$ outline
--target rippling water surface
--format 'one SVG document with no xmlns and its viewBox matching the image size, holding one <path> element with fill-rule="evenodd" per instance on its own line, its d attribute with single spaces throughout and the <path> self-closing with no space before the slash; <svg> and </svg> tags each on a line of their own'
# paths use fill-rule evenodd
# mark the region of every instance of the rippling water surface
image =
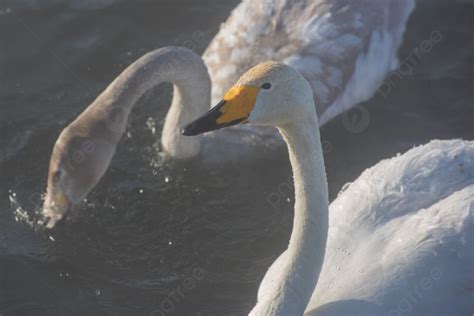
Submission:
<svg viewBox="0 0 474 316">
<path fill-rule="evenodd" d="M 1 128 L 0 257 L 0 315 L 245 315 L 254 304 L 258 285 L 266 269 L 286 246 L 291 228 L 293 196 L 289 166 L 285 150 L 275 157 L 224 167 L 205 167 L 196 162 L 171 162 L 160 153 L 158 140 L 171 93 L 170 85 L 162 85 L 144 96 L 133 113 L 129 128 L 106 175 L 84 204 L 53 230 L 45 232 L 35 227 L 46 179 L 50 152 L 60 130 L 88 105 L 125 67 L 147 51 L 167 45 L 185 45 L 201 53 L 238 1 L 103 1 L 91 7 L 92 1 L 23 1 L 0 3 L 0 76 Z M 410 21 L 400 59 L 407 60 L 416 48 L 435 31 L 442 33 L 442 39 L 414 65 L 411 74 L 396 77 L 388 90 L 379 94 L 356 110 L 337 118 L 322 130 L 331 199 L 336 196 L 341 187 L 374 163 L 434 138 L 474 138 L 473 76 L 472 61 L 474 46 L 472 26 L 473 4 L 469 1 L 422 1 Z"/>
</svg>

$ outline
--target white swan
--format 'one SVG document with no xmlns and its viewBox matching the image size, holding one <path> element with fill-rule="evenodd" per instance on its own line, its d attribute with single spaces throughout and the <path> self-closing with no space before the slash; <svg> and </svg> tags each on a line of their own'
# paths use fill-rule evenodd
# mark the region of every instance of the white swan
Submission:
<svg viewBox="0 0 474 316">
<path fill-rule="evenodd" d="M 367 100 L 375 93 L 388 73 L 398 67 L 397 52 L 402 40 L 408 18 L 415 7 L 415 0 L 283 0 L 265 1 L 243 0 L 232 13 L 208 47 L 203 56 L 209 70 L 213 85 L 212 99 L 215 103 L 231 85 L 249 68 L 261 62 L 271 59 L 283 62 L 298 70 L 309 82 L 312 87 L 317 111 L 321 126 L 339 114 L 359 103 Z"/>
<path fill-rule="evenodd" d="M 267 272 L 260 286 L 257 303 L 250 315 L 365 315 L 470 315 L 472 308 L 474 257 L 472 250 L 474 239 L 474 143 L 460 140 L 436 141 L 413 149 L 402 155 L 383 161 L 366 171 L 328 207 L 327 185 L 318 125 L 311 89 L 307 81 L 292 68 L 276 62 L 267 62 L 248 70 L 229 91 L 218 105 L 183 129 L 183 135 L 193 135 L 246 121 L 253 125 L 276 126 L 287 142 L 295 183 L 295 211 L 293 229 L 287 250 L 275 262 Z"/>
<path fill-rule="evenodd" d="M 170 82 L 174 84 L 174 96 L 164 124 L 161 140 L 162 148 L 170 157 L 178 159 L 201 158 L 207 161 L 224 161 L 226 157 L 233 159 L 263 150 L 271 151 L 280 140 L 273 136 L 260 135 L 247 129 L 233 129 L 225 136 L 211 133 L 200 138 L 192 138 L 181 136 L 179 127 L 192 118 L 209 109 L 211 86 L 206 66 L 200 57 L 188 49 L 176 47 L 166 47 L 147 54 L 128 67 L 71 123 L 62 131 L 55 144 L 50 161 L 46 194 L 43 211 L 48 227 L 52 227 L 62 218 L 69 208 L 81 202 L 103 176 L 109 165 L 119 141 L 127 126 L 128 117 L 134 105 L 142 94 L 163 82 Z M 221 151 L 208 150 L 211 145 Z M 237 143 L 240 145 L 238 149 L 233 145 Z"/>
</svg>

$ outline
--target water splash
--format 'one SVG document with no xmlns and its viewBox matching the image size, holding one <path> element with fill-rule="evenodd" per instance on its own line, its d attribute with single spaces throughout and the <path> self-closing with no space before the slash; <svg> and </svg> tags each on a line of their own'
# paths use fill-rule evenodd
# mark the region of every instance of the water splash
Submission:
<svg viewBox="0 0 474 316">
<path fill-rule="evenodd" d="M 10 203 L 12 208 L 15 221 L 23 223 L 36 230 L 44 226 L 44 222 L 42 219 L 41 212 L 41 208 L 39 205 L 34 207 L 34 211 L 30 212 L 24 209 L 20 203 L 18 198 L 16 192 L 9 190 L 9 197 Z M 44 195 L 41 196 L 41 201 L 44 201 Z"/>
<path fill-rule="evenodd" d="M 147 121 L 146 122 L 147 127 L 153 135 L 156 135 L 156 128 L 157 124 L 155 120 L 151 117 L 148 117 Z"/>
</svg>

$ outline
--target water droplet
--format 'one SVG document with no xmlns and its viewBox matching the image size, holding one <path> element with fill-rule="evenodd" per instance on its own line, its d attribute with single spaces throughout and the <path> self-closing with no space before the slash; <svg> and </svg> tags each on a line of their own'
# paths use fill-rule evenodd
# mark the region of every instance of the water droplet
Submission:
<svg viewBox="0 0 474 316">
<path fill-rule="evenodd" d="M 164 181 L 165 179 L 165 183 L 169 183 L 171 180 L 171 178 L 167 176 L 168 177 L 165 177 Z"/>
<path fill-rule="evenodd" d="M 169 245 L 171 246 L 173 243 L 172 241 L 169 241 L 168 244 Z"/>
<path fill-rule="evenodd" d="M 141 189 L 139 190 L 139 194 L 141 194 L 145 191 L 142 189 Z"/>
<path fill-rule="evenodd" d="M 336 270 L 340 270 L 340 267 L 338 266 L 336 266 Z"/>
<path fill-rule="evenodd" d="M 147 126 L 153 135 L 157 134 L 156 133 L 156 124 L 153 118 L 152 117 L 148 117 L 147 121 L 146 122 Z"/>
<path fill-rule="evenodd" d="M 55 241 L 54 237 L 50 236 L 49 235 L 49 239 L 54 242 L 55 242 Z"/>
<path fill-rule="evenodd" d="M 95 292 L 95 293 L 98 297 L 101 293 L 101 290 L 100 289 L 96 289 Z"/>
<path fill-rule="evenodd" d="M 346 255 L 350 255 L 350 252 L 348 251 L 345 252 Z"/>
<path fill-rule="evenodd" d="M 342 248 L 340 247 L 337 248 L 339 249 L 337 250 L 342 251 Z"/>
<path fill-rule="evenodd" d="M 290 200 L 292 199 L 288 198 L 285 200 L 289 203 L 292 201 Z"/>
</svg>

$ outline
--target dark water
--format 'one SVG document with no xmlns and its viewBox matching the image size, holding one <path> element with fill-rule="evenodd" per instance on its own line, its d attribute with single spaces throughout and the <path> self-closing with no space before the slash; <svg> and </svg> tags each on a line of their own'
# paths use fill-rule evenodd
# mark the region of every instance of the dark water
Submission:
<svg viewBox="0 0 474 316">
<path fill-rule="evenodd" d="M 145 95 L 133 113 L 128 134 L 123 140 L 107 174 L 81 207 L 51 232 L 37 231 L 33 226 L 44 190 L 50 152 L 59 131 L 89 104 L 125 67 L 147 51 L 167 45 L 186 45 L 201 54 L 238 0 L 226 1 L 123 1 L 93 9 L 70 1 L 23 1 L 0 1 L 1 184 L 0 199 L 0 315 L 245 315 L 254 304 L 258 285 L 266 269 L 286 246 L 291 228 L 293 196 L 286 153 L 248 164 L 206 169 L 198 163 L 171 162 L 159 153 L 160 128 L 170 100 L 171 86 L 164 85 Z M 379 161 L 434 138 L 457 138 L 474 139 L 473 70 L 474 35 L 472 25 L 474 14 L 472 1 L 421 1 L 410 21 L 400 56 L 413 71 L 393 75 L 383 90 L 357 110 L 337 118 L 322 129 L 331 200 L 344 184 L 354 179 L 361 171 Z M 413 51 L 435 32 L 442 34 L 442 39 L 413 63 Z"/>
</svg>

